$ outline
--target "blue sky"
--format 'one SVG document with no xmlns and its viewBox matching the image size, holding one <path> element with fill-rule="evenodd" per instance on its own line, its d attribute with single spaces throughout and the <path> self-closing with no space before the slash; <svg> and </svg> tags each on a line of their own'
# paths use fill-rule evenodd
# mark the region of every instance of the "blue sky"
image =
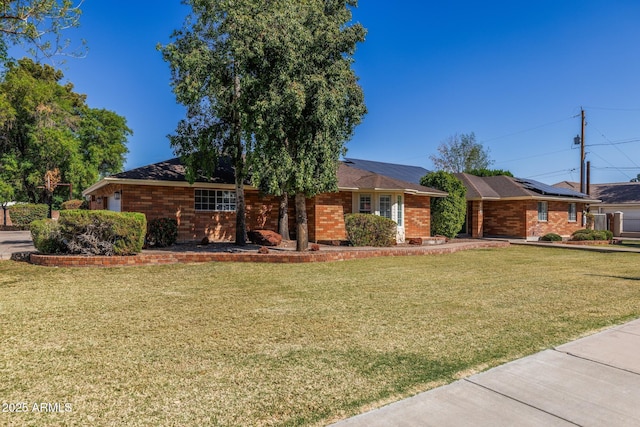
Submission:
<svg viewBox="0 0 640 427">
<path fill-rule="evenodd" d="M 359 46 L 354 67 L 363 87 L 369 112 L 348 145 L 348 157 L 416 165 L 432 169 L 431 156 L 439 144 L 453 135 L 474 132 L 477 140 L 490 150 L 494 168 L 510 169 L 516 176 L 536 179 L 550 184 L 564 180 L 579 180 L 579 149 L 572 140 L 580 131 L 580 108 L 585 108 L 588 124 L 586 130 L 587 159 L 592 163 L 592 183 L 628 181 L 640 173 L 640 58 L 637 46 L 640 39 L 640 3 L 635 0 L 491 1 L 403 1 L 361 0 L 353 16 L 368 29 L 367 41 Z M 85 59 L 69 59 L 61 67 L 67 80 L 74 84 L 77 92 L 86 94 L 89 106 L 108 109 L 126 117 L 135 134 L 129 139 L 127 169 L 174 157 L 167 138 L 184 114 L 171 91 L 169 68 L 155 47 L 157 43 L 168 43 L 172 31 L 181 27 L 188 9 L 177 1 L 85 0 L 80 29 L 67 32 L 69 38 L 86 40 L 89 50 Z"/>
</svg>

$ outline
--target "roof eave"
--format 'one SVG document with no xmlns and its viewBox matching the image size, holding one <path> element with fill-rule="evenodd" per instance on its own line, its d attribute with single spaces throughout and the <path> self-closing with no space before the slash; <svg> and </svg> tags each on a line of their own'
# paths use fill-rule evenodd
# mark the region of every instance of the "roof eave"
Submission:
<svg viewBox="0 0 640 427">
<path fill-rule="evenodd" d="M 127 185 L 157 186 L 172 187 L 187 187 L 212 188 L 231 189 L 235 188 L 235 184 L 210 183 L 200 182 L 195 182 L 192 184 L 186 181 L 175 181 L 126 179 L 122 178 L 106 177 L 86 189 L 81 193 L 84 197 L 110 184 Z M 243 188 L 251 190 L 257 190 L 257 188 L 250 185 L 245 184 Z"/>
</svg>

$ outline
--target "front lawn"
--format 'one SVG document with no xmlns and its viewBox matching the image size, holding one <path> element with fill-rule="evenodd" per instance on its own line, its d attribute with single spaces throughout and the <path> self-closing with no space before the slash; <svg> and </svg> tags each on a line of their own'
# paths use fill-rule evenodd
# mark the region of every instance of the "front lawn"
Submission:
<svg viewBox="0 0 640 427">
<path fill-rule="evenodd" d="M 450 255 L 369 259 L 356 261 L 294 265 L 222 263 L 105 269 L 54 269 L 7 261 L 0 262 L 0 402 L 26 402 L 26 413 L 0 412 L 0 425 L 173 425 L 177 426 L 325 424 L 569 340 L 604 327 L 640 317 L 640 271 L 638 253 L 595 253 L 562 249 L 518 246 L 504 249 L 466 251 Z M 50 403 L 55 413 L 33 412 L 33 404 Z"/>
</svg>

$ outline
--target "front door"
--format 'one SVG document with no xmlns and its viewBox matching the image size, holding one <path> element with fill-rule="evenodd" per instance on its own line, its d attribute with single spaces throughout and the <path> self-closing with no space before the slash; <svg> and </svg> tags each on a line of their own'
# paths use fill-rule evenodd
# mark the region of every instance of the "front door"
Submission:
<svg viewBox="0 0 640 427">
<path fill-rule="evenodd" d="M 397 223 L 397 243 L 405 243 L 404 213 L 403 195 L 397 195 L 395 200 L 392 219 Z"/>
</svg>

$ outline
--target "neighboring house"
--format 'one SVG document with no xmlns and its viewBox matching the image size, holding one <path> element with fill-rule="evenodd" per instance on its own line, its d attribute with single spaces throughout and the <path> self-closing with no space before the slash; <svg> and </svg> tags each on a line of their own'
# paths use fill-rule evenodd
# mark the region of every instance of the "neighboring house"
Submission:
<svg viewBox="0 0 640 427">
<path fill-rule="evenodd" d="M 185 168 L 177 158 L 127 171 L 104 178 L 84 191 L 83 195 L 90 201 L 90 209 L 143 212 L 148 220 L 161 217 L 175 218 L 178 222 L 178 241 L 200 240 L 204 237 L 214 240 L 232 240 L 235 236 L 236 204 L 233 168 L 228 161 L 222 161 L 212 179 L 200 178 L 193 184 L 188 183 L 185 176 Z M 307 200 L 308 231 L 310 241 L 322 242 L 347 240 L 343 215 L 356 212 L 375 214 L 393 219 L 398 225 L 398 243 L 410 238 L 430 236 L 430 197 L 445 197 L 446 193 L 408 181 L 354 166 L 359 160 L 352 159 L 340 163 L 338 171 L 338 192 L 321 194 Z M 254 187 L 247 185 L 245 189 L 246 221 L 248 229 L 266 229 L 277 230 L 278 212 L 278 197 L 264 196 Z M 404 166 L 387 164 L 390 169 L 401 172 Z M 291 202 L 289 219 L 294 222 L 293 202 Z M 413 167 L 405 167 L 405 171 L 415 171 Z M 369 162 L 384 167 L 385 163 Z M 295 230 L 292 222 L 290 229 Z"/>
<path fill-rule="evenodd" d="M 596 209 L 591 209 L 592 213 L 612 214 L 616 212 L 623 212 L 623 221 L 622 228 L 624 232 L 640 232 L 640 182 L 623 182 L 621 183 L 590 184 L 588 190 L 591 196 L 601 200 L 601 202 Z M 576 190 L 580 188 L 580 183 L 574 182 L 564 181 L 553 185 L 554 187 L 565 188 Z"/>
<path fill-rule="evenodd" d="M 583 228 L 583 213 L 589 204 L 598 203 L 597 199 L 570 189 L 553 187 L 533 180 L 513 178 L 505 176 L 479 177 L 464 173 L 455 174 L 467 188 L 467 233 L 475 238 L 493 236 L 500 236 L 531 239 L 536 239 L 548 233 L 554 233 L 567 237 L 577 230 Z"/>
</svg>

